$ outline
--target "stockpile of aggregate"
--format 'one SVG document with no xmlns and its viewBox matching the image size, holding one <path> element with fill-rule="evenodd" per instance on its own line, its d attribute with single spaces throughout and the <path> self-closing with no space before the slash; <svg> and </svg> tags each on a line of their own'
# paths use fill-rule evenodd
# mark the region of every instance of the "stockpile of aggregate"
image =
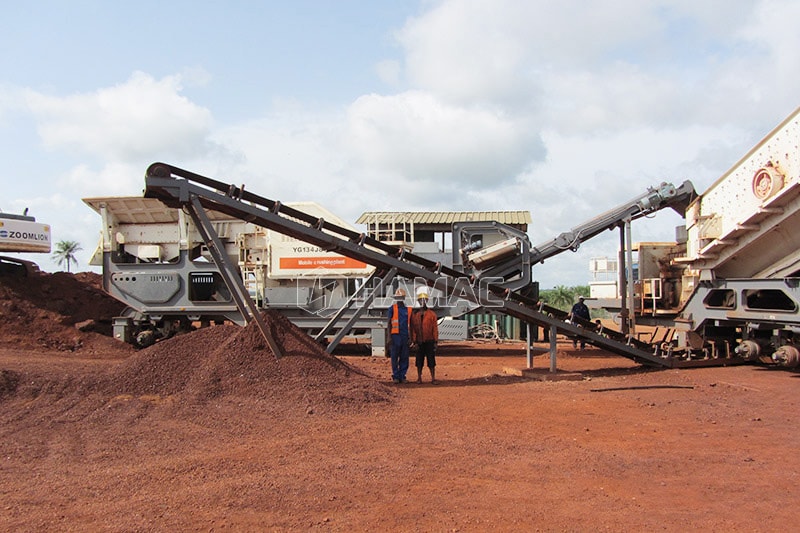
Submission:
<svg viewBox="0 0 800 533">
<path fill-rule="evenodd" d="M 221 398 L 245 398 L 261 402 L 266 406 L 303 409 L 310 413 L 319 410 L 346 410 L 370 404 L 390 401 L 394 393 L 390 388 L 363 374 L 328 353 L 317 343 L 282 315 L 274 311 L 267 311 L 262 314 L 265 324 L 283 353 L 279 359 L 274 356 L 255 321 L 243 328 L 232 325 L 211 326 L 162 341 L 127 358 L 111 377 L 110 390 L 135 397 L 154 396 L 171 398 L 176 402 L 186 405 L 203 404 Z"/>
</svg>

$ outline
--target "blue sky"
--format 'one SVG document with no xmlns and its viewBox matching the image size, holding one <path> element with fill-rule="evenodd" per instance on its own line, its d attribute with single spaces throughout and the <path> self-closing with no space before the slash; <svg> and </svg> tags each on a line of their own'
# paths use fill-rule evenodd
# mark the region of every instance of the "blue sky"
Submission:
<svg viewBox="0 0 800 533">
<path fill-rule="evenodd" d="M 85 269 L 99 232 L 99 217 L 80 201 L 85 197 L 141 194 L 144 170 L 154 161 L 163 161 L 226 181 L 246 184 L 248 189 L 278 201 L 318 201 L 351 223 L 366 210 L 531 210 L 533 222 L 528 234 L 536 245 L 666 180 L 678 184 L 689 178 L 700 193 L 800 104 L 800 35 L 793 26 L 800 4 L 787 0 L 564 1 L 460 0 L 429 1 L 165 2 L 4 2 L 0 36 L 0 106 L 1 210 L 17 214 L 27 206 L 38 221 L 52 224 L 54 240 L 77 240 L 82 246 L 78 269 Z M 615 254 L 618 235 L 609 232 L 533 269 L 543 288 L 587 283 L 589 258 Z M 633 227 L 635 240 L 671 240 L 680 218 L 666 211 Z M 46 255 L 31 255 L 46 270 L 58 270 Z"/>
</svg>

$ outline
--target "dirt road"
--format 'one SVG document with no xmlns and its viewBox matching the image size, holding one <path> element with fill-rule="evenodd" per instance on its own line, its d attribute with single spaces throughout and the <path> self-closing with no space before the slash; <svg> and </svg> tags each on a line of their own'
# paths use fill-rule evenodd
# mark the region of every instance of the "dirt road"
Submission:
<svg viewBox="0 0 800 533">
<path fill-rule="evenodd" d="M 650 371 L 591 349 L 578 356 L 561 351 L 559 369 L 585 371 L 582 381 L 538 382 L 505 375 L 503 368 L 525 366 L 521 346 L 481 345 L 449 349 L 439 357 L 440 385 L 389 385 L 388 360 L 348 355 L 342 359 L 373 377 L 381 386 L 371 395 L 343 406 L 327 398 L 231 392 L 193 402 L 179 394 L 116 394 L 96 384 L 109 374 L 115 375 L 131 356 L 90 358 L 4 349 L 0 354 L 4 380 L 15 374 L 34 384 L 3 385 L 0 447 L 3 529 L 47 531 L 253 530 L 410 531 L 555 530 L 790 530 L 797 522 L 796 495 L 800 465 L 796 373 L 753 367 Z M 547 361 L 537 357 L 535 365 L 547 367 Z"/>
</svg>

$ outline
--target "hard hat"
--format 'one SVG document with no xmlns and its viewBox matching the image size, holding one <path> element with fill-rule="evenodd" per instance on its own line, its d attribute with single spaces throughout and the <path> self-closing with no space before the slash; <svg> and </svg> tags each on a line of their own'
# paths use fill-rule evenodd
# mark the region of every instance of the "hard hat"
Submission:
<svg viewBox="0 0 800 533">
<path fill-rule="evenodd" d="M 429 297 L 429 295 L 425 292 L 420 292 L 417 294 L 417 298 L 420 299 L 428 299 Z"/>
<path fill-rule="evenodd" d="M 393 296 L 397 299 L 403 299 L 405 298 L 407 294 L 404 288 L 398 288 Z"/>
</svg>

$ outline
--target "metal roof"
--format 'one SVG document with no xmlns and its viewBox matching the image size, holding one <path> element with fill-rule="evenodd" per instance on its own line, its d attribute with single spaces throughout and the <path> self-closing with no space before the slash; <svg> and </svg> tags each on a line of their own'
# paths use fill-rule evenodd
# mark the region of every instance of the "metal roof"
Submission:
<svg viewBox="0 0 800 533">
<path fill-rule="evenodd" d="M 365 212 L 356 220 L 356 224 L 372 224 L 406 222 L 412 222 L 416 225 L 448 225 L 459 222 L 476 221 L 484 222 L 489 221 L 495 221 L 509 225 L 527 225 L 531 223 L 531 216 L 529 211 L 474 211 L 452 212 L 432 211 L 434 212 Z"/>
<path fill-rule="evenodd" d="M 83 198 L 84 202 L 99 214 L 103 207 L 108 207 L 118 221 L 122 223 L 172 223 L 178 221 L 177 209 L 168 208 L 158 199 L 138 197 L 98 197 L 94 198 Z"/>
</svg>

